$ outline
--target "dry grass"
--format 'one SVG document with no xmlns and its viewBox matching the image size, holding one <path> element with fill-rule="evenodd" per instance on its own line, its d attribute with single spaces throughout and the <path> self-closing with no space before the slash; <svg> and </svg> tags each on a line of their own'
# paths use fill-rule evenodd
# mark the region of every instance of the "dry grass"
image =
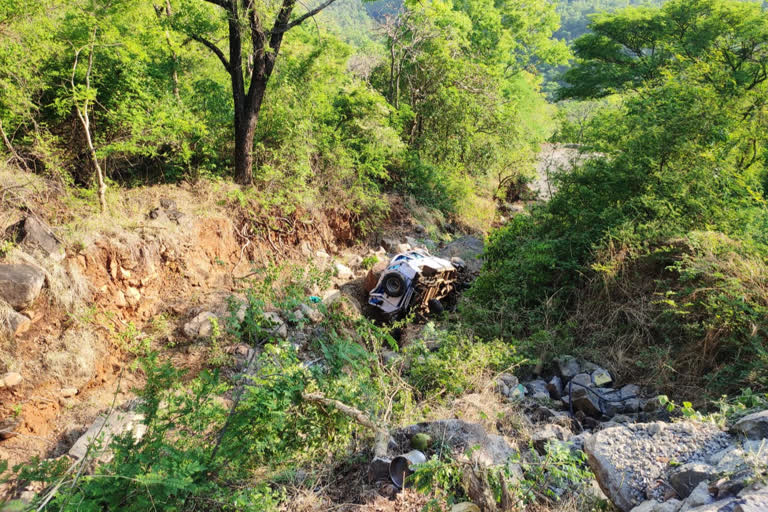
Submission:
<svg viewBox="0 0 768 512">
<path fill-rule="evenodd" d="M 69 329 L 44 356 L 43 360 L 45 367 L 46 374 L 50 377 L 54 378 L 63 385 L 80 387 L 89 381 L 95 374 L 98 362 L 105 354 L 103 345 L 95 331 L 85 327 Z"/>
</svg>

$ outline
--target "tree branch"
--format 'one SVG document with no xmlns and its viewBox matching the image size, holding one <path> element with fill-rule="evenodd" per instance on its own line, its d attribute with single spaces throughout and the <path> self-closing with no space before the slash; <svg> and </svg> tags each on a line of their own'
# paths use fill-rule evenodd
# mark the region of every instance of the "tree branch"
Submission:
<svg viewBox="0 0 768 512">
<path fill-rule="evenodd" d="M 199 35 L 193 34 L 189 36 L 194 40 L 197 41 L 205 46 L 211 50 L 220 60 L 224 66 L 226 70 L 231 74 L 232 70 L 229 62 L 222 51 L 215 44 Z"/>
<path fill-rule="evenodd" d="M 329 6 L 337 0 L 326 0 L 325 2 L 304 14 L 288 24 L 285 30 L 289 30 L 294 27 L 300 24 L 307 19 L 317 14 L 321 11 Z"/>
<path fill-rule="evenodd" d="M 304 400 L 321 405 L 332 407 L 355 420 L 359 424 L 373 430 L 375 434 L 374 455 L 380 457 L 386 456 L 388 446 L 390 438 L 389 432 L 383 427 L 374 423 L 370 418 L 361 411 L 336 400 L 328 398 L 319 393 L 303 393 L 302 396 Z"/>
</svg>

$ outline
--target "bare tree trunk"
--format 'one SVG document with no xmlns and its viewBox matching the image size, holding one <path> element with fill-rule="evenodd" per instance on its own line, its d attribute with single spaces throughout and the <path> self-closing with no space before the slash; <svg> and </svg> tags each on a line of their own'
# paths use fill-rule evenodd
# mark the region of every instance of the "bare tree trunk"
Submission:
<svg viewBox="0 0 768 512">
<path fill-rule="evenodd" d="M 104 174 L 98 159 L 91 135 L 89 111 L 90 78 L 93 66 L 93 57 L 97 28 L 94 28 L 91 40 L 86 48 L 88 49 L 88 66 L 86 74 L 85 96 L 82 107 L 77 97 L 77 93 L 75 85 L 75 76 L 79 59 L 79 55 L 83 48 L 76 50 L 71 81 L 74 103 L 77 114 L 85 133 L 88 148 L 92 163 L 96 172 L 98 184 L 98 194 L 101 212 L 103 213 L 106 209 L 106 202 L 105 198 L 106 186 L 104 179 Z"/>
<path fill-rule="evenodd" d="M 229 57 L 213 42 L 198 33 L 189 34 L 191 38 L 204 45 L 218 57 L 231 77 L 234 112 L 235 152 L 234 151 L 235 179 L 238 183 L 245 185 L 251 184 L 253 180 L 253 140 L 261 106 L 285 33 L 332 4 L 336 0 L 326 0 L 291 21 L 291 16 L 297 0 L 283 0 L 270 30 L 265 30 L 254 0 L 203 0 L 225 9 L 228 15 L 228 29 Z M 243 69 L 243 36 L 244 32 L 250 35 L 250 52 L 247 56 L 246 71 L 250 84 L 246 91 Z"/>
</svg>

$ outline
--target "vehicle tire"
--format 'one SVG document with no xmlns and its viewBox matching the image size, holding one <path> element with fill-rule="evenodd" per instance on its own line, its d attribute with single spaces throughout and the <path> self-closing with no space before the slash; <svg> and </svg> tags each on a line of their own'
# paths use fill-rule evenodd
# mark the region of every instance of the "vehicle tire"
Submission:
<svg viewBox="0 0 768 512">
<path fill-rule="evenodd" d="M 391 297 L 400 297 L 406 292 L 406 283 L 404 277 L 397 273 L 391 273 L 384 277 L 383 284 L 384 291 Z"/>
<path fill-rule="evenodd" d="M 444 312 L 444 306 L 439 300 L 435 299 L 428 300 L 428 305 L 430 313 L 436 315 L 440 314 Z"/>
</svg>

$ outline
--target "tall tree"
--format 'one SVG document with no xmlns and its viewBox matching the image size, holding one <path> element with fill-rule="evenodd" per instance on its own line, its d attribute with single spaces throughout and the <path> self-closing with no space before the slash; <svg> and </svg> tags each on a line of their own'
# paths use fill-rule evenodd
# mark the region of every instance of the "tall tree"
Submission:
<svg viewBox="0 0 768 512">
<path fill-rule="evenodd" d="M 234 159 L 236 180 L 242 184 L 251 184 L 253 176 L 253 163 L 252 152 L 254 135 L 267 85 L 273 71 L 286 32 L 304 22 L 332 4 L 336 0 L 326 0 L 303 14 L 291 19 L 297 0 L 281 0 L 269 29 L 265 22 L 270 14 L 269 9 L 254 0 L 199 0 L 216 6 L 223 10 L 226 16 L 228 36 L 229 56 L 206 33 L 205 28 L 216 30 L 214 25 L 186 24 L 182 29 L 194 40 L 202 44 L 216 55 L 230 76 L 234 109 L 234 128 L 235 142 Z"/>
</svg>

